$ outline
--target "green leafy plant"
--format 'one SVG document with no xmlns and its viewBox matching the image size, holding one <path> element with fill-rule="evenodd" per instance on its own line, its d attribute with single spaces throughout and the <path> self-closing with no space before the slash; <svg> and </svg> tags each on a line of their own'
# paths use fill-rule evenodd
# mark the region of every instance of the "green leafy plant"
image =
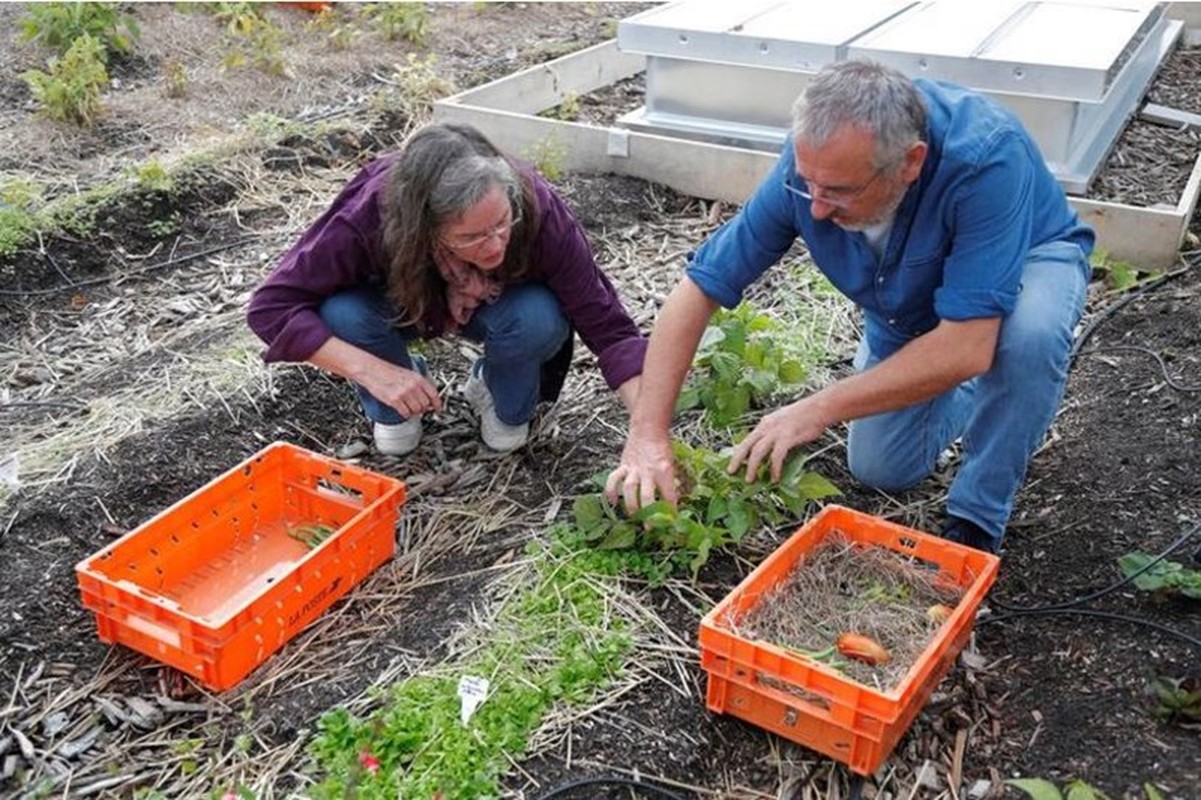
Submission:
<svg viewBox="0 0 1201 800">
<path fill-rule="evenodd" d="M 634 550 L 669 553 L 674 564 L 687 564 L 694 577 L 715 550 L 739 543 L 749 532 L 764 526 L 776 526 L 802 517 L 809 502 L 841 493 L 835 486 L 815 472 L 805 470 L 805 457 L 798 452 L 789 460 L 778 484 L 761 477 L 748 484 L 741 474 L 730 475 L 725 471 L 731 457 L 675 441 L 673 449 L 683 496 L 676 508 L 661 500 L 627 515 L 607 502 L 601 494 L 579 496 L 573 504 L 574 523 L 583 541 L 600 550 Z"/>
<path fill-rule="evenodd" d="M 36 99 L 51 118 L 87 126 L 91 125 L 102 111 L 101 96 L 109 81 L 104 59 L 104 47 L 98 39 L 86 33 L 76 38 L 64 55 L 50 60 L 48 73 L 37 70 L 28 71 L 23 75 Z"/>
<path fill-rule="evenodd" d="M 1155 716 L 1161 720 L 1191 730 L 1201 730 L 1201 679 L 1195 677 L 1179 678 L 1161 676 L 1155 678 L 1148 687 L 1148 693 L 1156 700 Z"/>
<path fill-rule="evenodd" d="M 429 13 L 423 3 L 407 2 L 394 2 L 390 3 L 369 3 L 362 9 L 363 17 L 389 40 L 403 39 L 418 45 L 424 44 L 429 24 Z"/>
<path fill-rule="evenodd" d="M 79 37 L 87 35 L 98 41 L 102 48 L 102 60 L 106 62 L 110 52 L 125 54 L 131 52 L 135 43 L 140 37 L 140 30 L 136 21 L 132 16 L 120 13 L 114 3 L 84 2 L 51 2 L 30 4 L 27 15 L 21 20 L 21 36 L 26 41 L 33 41 L 49 47 L 61 54 L 66 53 Z"/>
<path fill-rule="evenodd" d="M 40 198 L 35 186 L 25 179 L 16 178 L 0 183 L 0 258 L 10 257 L 31 240 L 43 222 L 42 216 L 38 209 Z"/>
<path fill-rule="evenodd" d="M 1129 263 L 1111 258 L 1108 252 L 1103 250 L 1099 250 L 1094 253 L 1092 260 L 1092 267 L 1095 273 L 1100 275 L 1109 289 L 1119 293 L 1127 291 L 1147 281 L 1155 279 L 1162 274 L 1162 270 L 1144 271 Z"/>
<path fill-rule="evenodd" d="M 332 50 L 340 52 L 349 49 L 362 33 L 353 22 L 348 20 L 331 7 L 323 10 L 314 16 L 306 26 L 310 29 L 325 34 L 327 43 Z"/>
<path fill-rule="evenodd" d="M 153 158 L 131 169 L 132 174 L 139 187 L 152 191 L 170 193 L 174 188 L 174 180 L 171 174 L 161 162 Z"/>
<path fill-rule="evenodd" d="M 375 110 L 380 113 L 396 113 L 409 120 L 423 119 L 429 115 L 435 101 L 455 92 L 454 83 L 441 75 L 436 68 L 436 60 L 433 55 L 423 58 L 409 53 L 405 62 L 396 66 L 389 87 L 372 98 Z"/>
<path fill-rule="evenodd" d="M 270 75 L 283 76 L 288 72 L 283 48 L 284 36 L 283 31 L 269 21 L 256 4 L 244 2 L 234 3 L 223 2 L 216 5 L 215 17 L 225 26 L 225 54 L 222 59 L 222 66 L 230 70 L 250 65 Z"/>
<path fill-rule="evenodd" d="M 166 97 L 174 99 L 182 98 L 186 95 L 188 80 L 185 68 L 178 60 L 167 60 L 163 66 L 163 93 Z"/>
<path fill-rule="evenodd" d="M 537 543 L 528 551 L 534 568 L 526 583 L 510 592 L 481 636 L 487 637 L 463 649 L 470 656 L 430 673 L 415 675 L 381 693 L 378 711 L 361 719 L 340 708 L 323 715 L 310 750 L 325 776 L 309 792 L 314 798 L 441 798 L 445 800 L 474 800 L 500 796 L 498 777 L 527 749 L 528 739 L 553 706 L 586 704 L 619 673 L 634 644 L 628 626 L 611 604 L 613 589 L 605 577 L 593 574 L 579 558 L 552 556 Z M 461 720 L 457 684 L 463 675 L 488 676 L 487 698 L 465 725 Z"/>
<path fill-rule="evenodd" d="M 1201 599 L 1201 571 L 1189 568 L 1179 563 L 1165 560 L 1160 560 L 1144 572 L 1133 579 L 1134 586 L 1141 590 L 1166 595 L 1178 595 L 1195 599 Z M 1154 559 L 1151 555 L 1133 551 L 1119 558 L 1119 566 L 1124 576 L 1128 578 L 1142 570 Z"/>
<path fill-rule="evenodd" d="M 554 181 L 559 180 L 564 175 L 564 163 L 567 156 L 567 147 L 553 134 L 536 142 L 525 154 L 530 160 L 538 172 L 549 180 Z"/>
<path fill-rule="evenodd" d="M 1005 783 L 1023 792 L 1033 800 L 1109 800 L 1108 795 L 1083 780 L 1076 780 L 1068 782 L 1062 791 L 1052 782 L 1040 778 L 1009 779 Z M 1153 784 L 1147 782 L 1142 785 L 1146 800 L 1164 800 L 1163 796 Z"/>
<path fill-rule="evenodd" d="M 750 304 L 743 302 L 732 310 L 719 309 L 714 315 L 699 344 L 690 381 L 681 392 L 676 405 L 677 412 L 700 406 L 704 408 L 706 422 L 716 428 L 729 428 L 745 413 L 779 392 L 785 385 L 796 385 L 805 380 L 807 372 L 802 362 L 792 355 L 785 341 L 782 326 L 768 315 L 756 311 Z"/>
<path fill-rule="evenodd" d="M 564 95 L 562 100 L 558 105 L 539 113 L 538 116 L 570 122 L 578 120 L 580 115 L 580 103 L 579 96 L 573 92 L 569 92 Z"/>
</svg>

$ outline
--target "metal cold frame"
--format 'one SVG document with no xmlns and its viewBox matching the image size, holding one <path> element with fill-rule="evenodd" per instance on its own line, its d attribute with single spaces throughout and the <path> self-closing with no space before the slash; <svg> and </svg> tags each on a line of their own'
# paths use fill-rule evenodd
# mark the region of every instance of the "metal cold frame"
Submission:
<svg viewBox="0 0 1201 800">
<path fill-rule="evenodd" d="M 832 62 L 863 57 L 891 65 L 909 76 L 946 80 L 981 91 L 1012 109 L 1034 136 L 1050 168 L 1068 192 L 1083 195 L 1183 29 L 1183 23 L 1166 17 L 1166 4 L 1140 0 L 974 1 L 970 0 L 845 0 L 836 3 L 757 0 L 726 4 L 685 0 L 645 11 L 618 24 L 618 49 L 646 57 L 646 106 L 620 119 L 629 129 L 769 152 L 779 150 L 790 124 L 792 105 L 815 71 Z"/>
</svg>

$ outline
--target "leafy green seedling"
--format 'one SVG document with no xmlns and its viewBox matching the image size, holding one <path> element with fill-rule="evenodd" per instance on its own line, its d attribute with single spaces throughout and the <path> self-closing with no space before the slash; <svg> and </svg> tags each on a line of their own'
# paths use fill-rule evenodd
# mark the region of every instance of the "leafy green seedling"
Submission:
<svg viewBox="0 0 1201 800">
<path fill-rule="evenodd" d="M 51 2 L 30 4 L 27 15 L 21 20 L 21 34 L 23 39 L 45 45 L 62 54 L 66 53 L 79 37 L 86 35 L 92 37 L 102 46 L 102 60 L 106 62 L 110 52 L 126 54 L 132 51 L 134 43 L 140 38 L 140 28 L 132 16 L 119 13 L 115 3 L 87 2 Z"/>
<path fill-rule="evenodd" d="M 1133 583 L 1140 590 L 1167 595 L 1178 595 L 1195 599 L 1201 599 L 1201 571 L 1186 567 L 1176 562 L 1161 560 L 1147 569 L 1147 565 L 1153 561 L 1153 556 L 1138 552 L 1131 552 L 1119 558 L 1119 566 L 1124 576 L 1128 578 L 1134 574 Z"/>
<path fill-rule="evenodd" d="M 720 310 L 715 313 L 699 344 L 691 379 L 681 392 L 676 405 L 676 412 L 703 406 L 707 423 L 716 428 L 728 428 L 753 407 L 761 407 L 767 399 L 779 393 L 783 387 L 799 384 L 805 380 L 807 372 L 802 362 L 793 355 L 781 325 L 768 315 L 758 312 L 745 301 L 732 310 Z"/>
<path fill-rule="evenodd" d="M 49 60 L 49 73 L 38 70 L 27 71 L 23 75 L 33 95 L 49 117 L 90 127 L 102 110 L 101 96 L 109 81 L 104 59 L 104 48 L 100 41 L 87 33 L 76 38 L 64 56 Z"/>
<path fill-rule="evenodd" d="M 1158 718 L 1166 722 L 1180 725 L 1180 727 L 1193 730 L 1201 730 L 1201 678 L 1173 678 L 1160 676 L 1154 679 L 1148 688 L 1149 693 L 1153 696 L 1157 703 L 1155 714 Z"/>
<path fill-rule="evenodd" d="M 685 491 L 676 508 L 661 500 L 627 515 L 607 502 L 600 494 L 583 495 L 573 505 L 574 524 L 584 541 L 601 550 L 630 549 L 671 553 L 676 560 L 686 560 L 694 578 L 714 550 L 739 543 L 749 532 L 764 526 L 777 526 L 800 518 L 809 502 L 841 493 L 835 486 L 819 474 L 805 469 L 805 455 L 798 453 L 787 463 L 779 483 L 773 484 L 764 475 L 748 484 L 740 474 L 731 475 L 726 472 L 730 456 L 676 442 L 673 446 L 678 476 Z"/>
</svg>

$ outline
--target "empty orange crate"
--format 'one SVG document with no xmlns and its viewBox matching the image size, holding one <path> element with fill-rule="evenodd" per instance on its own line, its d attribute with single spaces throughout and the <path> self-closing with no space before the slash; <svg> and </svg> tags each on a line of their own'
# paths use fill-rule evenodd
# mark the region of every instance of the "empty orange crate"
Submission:
<svg viewBox="0 0 1201 800">
<path fill-rule="evenodd" d="M 84 606 L 95 613 L 100 639 L 120 643 L 188 673 L 217 692 L 232 687 L 394 553 L 398 509 L 405 499 L 404 483 L 285 443 L 276 442 L 75 566 Z M 315 548 L 295 537 L 320 525 L 329 535 Z"/>
<path fill-rule="evenodd" d="M 980 603 L 995 579 L 1000 560 L 994 556 L 833 504 L 816 514 L 702 619 L 699 634 L 702 667 L 708 673 L 707 708 L 736 716 L 840 761 L 859 774 L 871 775 L 886 759 L 967 642 Z M 963 590 L 962 598 L 947 622 L 943 624 L 901 682 L 888 692 L 861 685 L 829 666 L 771 644 L 742 638 L 722 625 L 722 620 L 738 620 L 792 572 L 798 561 L 835 531 L 862 547 L 883 547 L 939 568 L 939 578 Z"/>
</svg>

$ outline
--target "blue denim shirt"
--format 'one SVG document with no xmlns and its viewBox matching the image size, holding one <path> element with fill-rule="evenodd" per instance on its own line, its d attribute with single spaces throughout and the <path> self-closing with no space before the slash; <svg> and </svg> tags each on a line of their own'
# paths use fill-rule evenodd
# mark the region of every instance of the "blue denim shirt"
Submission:
<svg viewBox="0 0 1201 800">
<path fill-rule="evenodd" d="M 1087 258 L 1094 244 L 1094 231 L 1080 222 L 1028 133 L 1012 113 L 985 97 L 953 85 L 919 79 L 914 82 L 927 104 L 929 151 L 918 180 L 911 185 L 898 210 L 882 258 L 877 258 L 861 233 L 846 231 L 828 220 L 814 220 L 809 203 L 785 190 L 785 181 L 800 189 L 792 143 L 787 141 L 774 168 L 737 215 L 707 239 L 692 256 L 686 273 L 707 296 L 729 308 L 737 304 L 746 288 L 785 253 L 799 235 L 821 271 L 866 313 L 868 345 L 877 356 L 886 357 L 910 340 L 931 330 L 943 319 L 956 321 L 1008 315 L 1015 305 L 1026 254 L 1032 248 L 1055 240 L 1077 244 Z"/>
</svg>

